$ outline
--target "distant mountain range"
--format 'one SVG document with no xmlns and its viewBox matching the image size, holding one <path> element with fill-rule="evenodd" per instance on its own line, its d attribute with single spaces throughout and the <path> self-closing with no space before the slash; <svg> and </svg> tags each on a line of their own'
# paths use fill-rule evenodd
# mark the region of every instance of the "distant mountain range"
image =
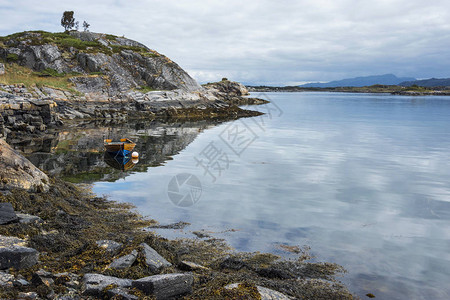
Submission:
<svg viewBox="0 0 450 300">
<path fill-rule="evenodd" d="M 433 78 L 429 79 L 422 80 L 408 81 L 402 82 L 398 85 L 403 86 L 410 86 L 415 85 L 425 87 L 433 87 L 446 86 L 450 86 L 450 78 L 442 78 L 440 79 L 436 78 Z"/>
<path fill-rule="evenodd" d="M 386 74 L 384 75 L 380 75 L 360 77 L 350 78 L 345 79 L 341 80 L 324 83 L 311 83 L 300 85 L 300 87 L 317 87 L 321 88 L 334 87 L 358 87 L 369 86 L 377 84 L 386 85 L 398 85 L 403 82 L 413 82 L 417 79 L 410 77 L 398 77 L 392 74 Z"/>
</svg>

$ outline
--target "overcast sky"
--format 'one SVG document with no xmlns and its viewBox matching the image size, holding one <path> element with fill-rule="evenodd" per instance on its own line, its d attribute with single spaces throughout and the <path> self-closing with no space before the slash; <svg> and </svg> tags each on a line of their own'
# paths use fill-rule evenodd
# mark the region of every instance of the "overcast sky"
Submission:
<svg viewBox="0 0 450 300">
<path fill-rule="evenodd" d="M 0 0 L 0 36 L 26 30 L 62 31 L 60 20 L 64 10 L 75 10 L 75 18 L 81 23 L 85 20 L 91 24 L 91 31 L 120 35 L 139 41 L 167 56 L 176 62 L 201 83 L 219 80 L 224 77 L 250 84 L 286 85 L 314 81 L 328 81 L 350 77 L 391 73 L 400 76 L 410 76 L 418 78 L 441 77 L 450 77 L 450 4 L 448 0 L 378 0 L 374 1 L 354 0 L 245 0 L 188 0 L 88 0 L 65 1 L 61 0 Z"/>
</svg>

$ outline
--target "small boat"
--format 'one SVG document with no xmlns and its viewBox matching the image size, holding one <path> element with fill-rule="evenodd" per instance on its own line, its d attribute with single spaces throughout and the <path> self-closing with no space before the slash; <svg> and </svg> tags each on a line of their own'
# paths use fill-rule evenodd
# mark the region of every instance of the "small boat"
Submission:
<svg viewBox="0 0 450 300">
<path fill-rule="evenodd" d="M 104 142 L 104 146 L 106 151 L 112 154 L 119 156 L 126 156 L 132 152 L 136 145 L 135 143 L 130 140 L 126 138 L 123 138 L 118 141 L 114 141 L 111 139 L 105 139 Z"/>
</svg>

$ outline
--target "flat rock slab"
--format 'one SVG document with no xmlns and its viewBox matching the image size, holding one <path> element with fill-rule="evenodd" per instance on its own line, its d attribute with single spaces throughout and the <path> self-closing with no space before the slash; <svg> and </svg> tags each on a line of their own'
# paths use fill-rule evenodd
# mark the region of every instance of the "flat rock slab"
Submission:
<svg viewBox="0 0 450 300">
<path fill-rule="evenodd" d="M 121 248 L 123 244 L 121 243 L 116 242 L 112 240 L 98 240 L 100 241 L 96 241 L 96 243 L 99 247 L 112 254 L 116 253 Z"/>
<path fill-rule="evenodd" d="M 38 263 L 39 252 L 35 249 L 26 247 L 26 243 L 24 240 L 14 237 L 0 236 L 0 269 L 7 269 L 13 267 L 16 269 L 21 269 L 28 268 Z"/>
<path fill-rule="evenodd" d="M 24 224 L 28 224 L 35 223 L 35 224 L 39 223 L 43 223 L 43 221 L 40 217 L 32 215 L 20 213 L 17 213 L 17 217 L 18 217 L 20 223 Z"/>
<path fill-rule="evenodd" d="M 192 292 L 193 276 L 191 273 L 178 273 L 176 274 L 169 274 L 157 275 L 146 277 L 136 280 L 132 281 L 132 287 L 138 289 L 142 291 L 148 295 L 153 295 L 156 299 L 160 300 L 165 299 L 169 299 L 173 297 L 182 295 L 187 294 Z"/>
<path fill-rule="evenodd" d="M 19 221 L 19 219 L 14 210 L 11 203 L 0 203 L 0 225 L 3 225 Z"/>
<path fill-rule="evenodd" d="M 295 299 L 286 295 L 277 291 L 273 290 L 260 286 L 256 286 L 259 293 L 261 297 L 261 300 L 290 300 Z M 225 289 L 231 289 L 238 288 L 239 284 L 240 283 L 236 283 L 225 286 Z"/>
<path fill-rule="evenodd" d="M 116 269 L 123 269 L 131 267 L 135 261 L 137 257 L 138 253 L 136 250 L 133 250 L 130 254 L 120 257 L 114 260 L 109 266 L 109 268 Z"/>
<path fill-rule="evenodd" d="M 114 285 L 124 288 L 131 287 L 132 281 L 129 279 L 123 279 L 115 277 L 92 273 L 84 274 L 83 281 L 83 294 L 93 296 L 101 296 L 105 288 L 109 285 Z"/>
<path fill-rule="evenodd" d="M 143 248 L 146 263 L 152 272 L 155 272 L 165 267 L 169 267 L 173 265 L 169 262 L 152 248 L 148 245 L 145 243 L 140 244 Z"/>
</svg>

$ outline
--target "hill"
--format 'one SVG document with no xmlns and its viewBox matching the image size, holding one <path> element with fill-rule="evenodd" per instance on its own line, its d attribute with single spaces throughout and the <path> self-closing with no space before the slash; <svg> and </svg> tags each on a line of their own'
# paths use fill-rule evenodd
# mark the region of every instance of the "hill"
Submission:
<svg viewBox="0 0 450 300">
<path fill-rule="evenodd" d="M 310 83 L 299 86 L 302 87 L 316 87 L 320 88 L 339 87 L 361 87 L 374 85 L 378 84 L 383 85 L 396 85 L 402 82 L 407 81 L 411 81 L 416 80 L 415 78 L 401 77 L 400 78 L 392 74 L 387 74 L 383 75 L 379 75 L 361 77 L 349 78 L 341 80 L 324 83 Z"/>
<path fill-rule="evenodd" d="M 32 31 L 13 34 L 5 37 L 0 37 L 0 58 L 9 63 L 14 63 L 40 73 L 41 77 L 66 77 L 73 87 L 81 92 L 101 92 L 111 96 L 132 89 L 162 89 L 166 90 L 181 89 L 188 91 L 201 89 L 198 83 L 181 68 L 167 57 L 135 41 L 122 37 L 112 35 L 89 32 L 50 33 L 43 31 Z M 102 75 L 96 77 L 92 75 Z"/>
<path fill-rule="evenodd" d="M 228 81 L 212 86 L 202 87 L 177 64 L 167 57 L 136 41 L 108 34 L 75 31 L 60 33 L 53 33 L 42 31 L 28 31 L 0 37 L 0 135 L 35 134 L 46 132 L 48 128 L 61 125 L 63 120 L 74 119 L 107 119 L 116 122 L 125 122 L 131 118 L 181 118 L 185 119 L 236 118 L 246 116 L 261 115 L 259 112 L 241 109 L 236 106 L 255 102 L 265 103 L 244 97 L 248 92 L 239 83 Z"/>
<path fill-rule="evenodd" d="M 431 78 L 431 79 L 408 81 L 406 81 L 402 82 L 398 85 L 407 87 L 415 85 L 425 87 L 446 87 L 450 86 L 450 78 L 440 78 L 442 79 L 435 78 Z"/>
</svg>

